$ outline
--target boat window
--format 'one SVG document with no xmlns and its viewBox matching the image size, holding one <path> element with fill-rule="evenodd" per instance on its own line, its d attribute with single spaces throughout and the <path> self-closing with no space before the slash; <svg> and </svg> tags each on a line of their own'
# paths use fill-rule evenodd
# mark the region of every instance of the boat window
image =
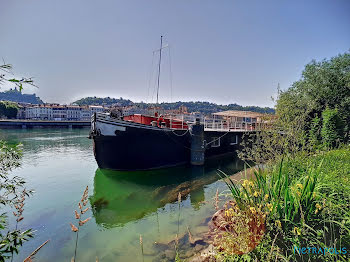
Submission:
<svg viewBox="0 0 350 262">
<path fill-rule="evenodd" d="M 235 135 L 231 137 L 231 140 L 230 145 L 234 145 L 238 144 L 238 135 Z"/>
<path fill-rule="evenodd" d="M 219 147 L 220 145 L 220 137 L 214 137 L 213 136 L 212 141 L 211 145 L 212 143 L 212 147 Z"/>
</svg>

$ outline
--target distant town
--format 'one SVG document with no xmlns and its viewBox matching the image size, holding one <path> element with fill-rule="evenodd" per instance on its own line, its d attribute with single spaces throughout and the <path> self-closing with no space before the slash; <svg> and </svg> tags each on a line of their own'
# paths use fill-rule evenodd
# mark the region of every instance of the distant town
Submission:
<svg viewBox="0 0 350 262">
<path fill-rule="evenodd" d="M 139 114 L 145 113 L 151 107 L 155 106 L 154 104 L 141 102 L 136 104 L 130 100 L 121 98 L 112 98 L 108 97 L 104 98 L 92 97 L 88 97 L 80 99 L 68 105 L 64 105 L 55 103 L 46 103 L 34 94 L 24 94 L 15 88 L 0 93 L 0 119 L 7 119 L 32 120 L 61 121 L 90 121 L 93 114 L 96 113 L 117 110 L 121 111 L 124 115 Z M 230 110 L 246 111 L 250 111 L 262 113 L 275 113 L 272 108 L 265 107 L 265 108 L 254 106 L 241 106 L 236 104 L 222 105 L 218 105 L 214 103 L 204 102 L 179 102 L 169 103 L 161 103 L 157 105 L 158 111 L 160 110 L 165 114 L 179 114 L 196 115 L 200 114 L 205 115 L 209 115 L 215 112 Z"/>
<path fill-rule="evenodd" d="M 91 117 L 93 113 L 103 112 L 108 110 L 108 108 L 101 106 L 86 106 L 70 105 L 48 104 L 41 104 L 37 105 L 27 104 L 20 103 L 17 114 L 17 119 L 45 120 L 58 121 L 90 121 Z"/>
</svg>

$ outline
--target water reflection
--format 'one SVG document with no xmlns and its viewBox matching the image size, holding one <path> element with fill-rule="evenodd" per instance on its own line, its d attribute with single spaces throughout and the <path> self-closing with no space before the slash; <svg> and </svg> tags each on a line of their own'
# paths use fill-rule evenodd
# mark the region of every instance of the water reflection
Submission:
<svg viewBox="0 0 350 262">
<path fill-rule="evenodd" d="M 91 148 L 91 140 L 87 139 L 89 131 L 90 130 L 86 128 L 80 129 L 41 129 L 40 128 L 27 130 L 25 129 L 10 129 L 0 130 L 0 140 L 4 140 L 10 144 L 16 144 L 20 143 L 23 144 L 23 151 L 29 153 L 39 153 L 43 151 L 56 150 L 74 150 L 82 152 L 90 152 Z"/>
<path fill-rule="evenodd" d="M 242 170 L 244 166 L 243 162 L 239 160 L 234 156 L 218 159 L 213 159 L 205 165 L 200 167 L 186 166 L 152 171 L 136 172 L 122 172 L 97 169 L 94 178 L 94 187 L 93 194 L 90 198 L 90 202 L 93 209 L 93 214 L 97 223 L 106 228 L 122 226 L 128 222 L 138 220 L 164 206 L 168 203 L 172 203 L 177 201 L 178 193 L 181 193 L 182 199 L 189 198 L 192 206 L 197 210 L 205 199 L 204 190 L 205 186 L 214 182 L 219 179 L 216 171 L 219 169 L 231 174 Z"/>
</svg>

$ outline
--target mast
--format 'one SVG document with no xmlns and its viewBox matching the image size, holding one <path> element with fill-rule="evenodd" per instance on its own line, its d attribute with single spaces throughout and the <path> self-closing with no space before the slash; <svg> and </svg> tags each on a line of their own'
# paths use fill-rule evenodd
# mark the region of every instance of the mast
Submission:
<svg viewBox="0 0 350 262">
<path fill-rule="evenodd" d="M 162 40 L 163 36 L 161 36 L 160 44 L 160 48 L 159 53 L 160 51 L 159 57 L 158 72 L 157 87 L 157 95 L 156 104 L 158 104 L 159 91 L 160 75 L 161 67 L 161 63 L 162 47 Z"/>
</svg>

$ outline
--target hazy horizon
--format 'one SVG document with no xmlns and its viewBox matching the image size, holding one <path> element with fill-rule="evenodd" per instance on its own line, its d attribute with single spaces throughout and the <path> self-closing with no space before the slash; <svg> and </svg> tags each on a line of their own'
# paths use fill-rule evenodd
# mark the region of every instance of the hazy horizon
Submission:
<svg viewBox="0 0 350 262">
<path fill-rule="evenodd" d="M 0 58 L 13 65 L 16 76 L 34 77 L 39 88 L 26 88 L 23 93 L 36 93 L 43 101 L 67 104 L 87 96 L 123 98 L 138 102 L 155 102 L 155 79 L 157 57 L 153 57 L 153 51 L 159 48 L 160 35 L 164 35 L 164 43 L 170 45 L 171 57 L 171 75 L 168 49 L 164 49 L 160 87 L 159 102 L 192 101 L 205 101 L 221 104 L 237 104 L 245 106 L 274 107 L 271 97 L 276 95 L 278 82 L 283 90 L 300 78 L 303 67 L 313 59 L 319 60 L 332 57 L 350 50 L 350 35 L 348 31 L 350 24 L 350 2 L 345 0 L 327 1 L 250 1 L 208 1 L 204 0 L 184 1 L 105 1 L 97 2 L 88 0 L 51 2 L 36 0 L 28 2 L 1 0 L 0 17 Z M 9 87 L 2 86 L 0 92 Z M 170 86 L 172 76 L 172 93 Z"/>
</svg>

